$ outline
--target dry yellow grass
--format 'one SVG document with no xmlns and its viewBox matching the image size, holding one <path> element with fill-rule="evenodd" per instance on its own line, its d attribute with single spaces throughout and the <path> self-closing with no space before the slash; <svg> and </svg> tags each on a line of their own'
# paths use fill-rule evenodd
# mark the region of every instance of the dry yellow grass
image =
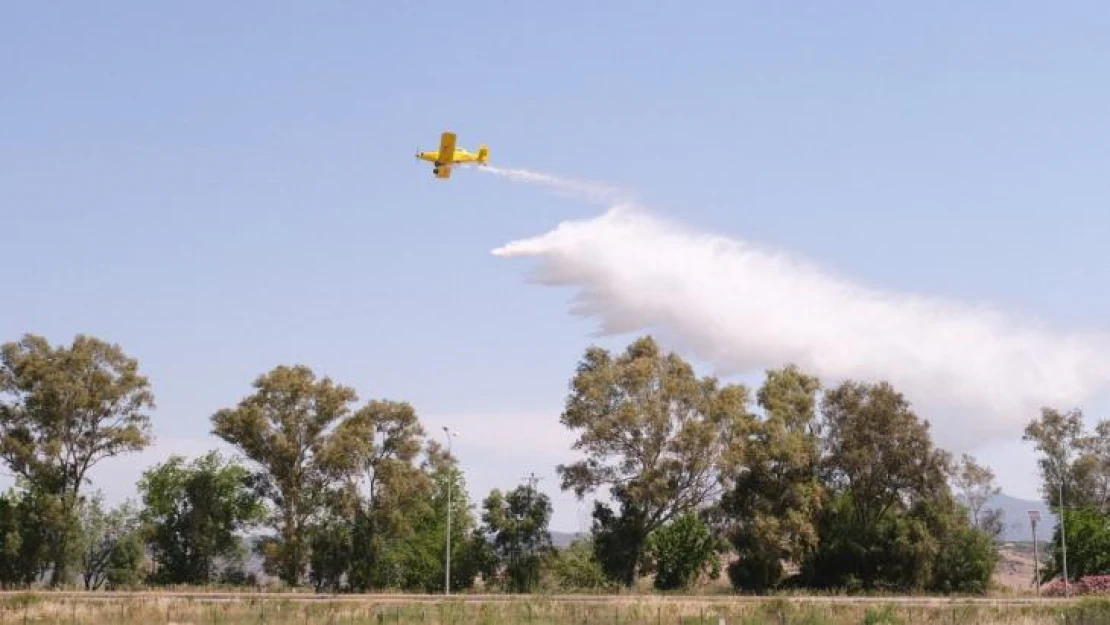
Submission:
<svg viewBox="0 0 1110 625">
<path fill-rule="evenodd" d="M 187 625 L 217 624 L 240 625 L 265 623 L 284 625 L 313 623 L 348 625 L 387 623 L 419 623 L 558 624 L 619 623 L 736 625 L 775 624 L 842 625 L 866 623 L 1020 625 L 1110 623 L 1110 602 L 1015 599 L 989 599 L 801 597 L 783 598 L 619 596 L 603 597 L 422 596 L 378 595 L 331 596 L 290 594 L 278 595 L 216 593 L 151 593 L 40 593 L 0 595 L 0 623 L 52 623 L 82 625 Z"/>
</svg>

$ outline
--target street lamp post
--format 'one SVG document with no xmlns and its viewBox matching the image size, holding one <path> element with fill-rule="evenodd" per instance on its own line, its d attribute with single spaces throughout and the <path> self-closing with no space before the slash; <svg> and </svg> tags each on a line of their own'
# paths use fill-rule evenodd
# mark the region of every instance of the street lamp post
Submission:
<svg viewBox="0 0 1110 625">
<path fill-rule="evenodd" d="M 1032 530 L 1035 572 L 1035 582 L 1038 595 L 1040 595 L 1039 572 L 1039 561 L 1036 528 L 1037 523 L 1040 519 L 1040 515 L 1038 511 L 1029 509 L 1028 514 L 1031 522 Z"/>
<path fill-rule="evenodd" d="M 451 543 L 451 496 L 453 477 L 449 472 L 447 486 L 447 517 L 446 540 L 445 565 L 445 595 L 450 595 L 450 565 Z M 452 446 L 452 438 L 458 435 L 445 425 L 442 429 L 446 433 L 448 448 L 448 455 L 450 458 Z"/>
</svg>

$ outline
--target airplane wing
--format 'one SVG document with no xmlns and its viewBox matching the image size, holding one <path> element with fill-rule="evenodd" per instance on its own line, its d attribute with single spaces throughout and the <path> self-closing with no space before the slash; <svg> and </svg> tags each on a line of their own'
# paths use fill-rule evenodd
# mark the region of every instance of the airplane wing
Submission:
<svg viewBox="0 0 1110 625">
<path fill-rule="evenodd" d="M 436 177 L 442 179 L 446 179 L 450 177 L 452 167 L 449 165 L 441 165 L 436 168 Z"/>
<path fill-rule="evenodd" d="M 454 157 L 456 141 L 456 135 L 451 132 L 442 132 L 437 161 L 440 163 L 446 164 L 451 163 Z"/>
</svg>

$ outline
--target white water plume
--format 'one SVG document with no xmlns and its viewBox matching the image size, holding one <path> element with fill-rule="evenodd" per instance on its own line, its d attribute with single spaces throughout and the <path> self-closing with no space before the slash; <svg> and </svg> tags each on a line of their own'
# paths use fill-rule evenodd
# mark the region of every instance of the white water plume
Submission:
<svg viewBox="0 0 1110 625">
<path fill-rule="evenodd" d="M 744 374 L 793 362 L 832 385 L 846 378 L 868 381 L 886 380 L 905 393 L 921 416 L 930 420 L 937 441 L 954 451 L 995 439 L 1012 439 L 1044 404 L 1068 409 L 1091 397 L 1110 379 L 1110 339 L 1105 333 L 1061 333 L 984 308 L 916 295 L 876 290 L 839 278 L 801 259 L 728 238 L 689 232 L 632 208 L 617 207 L 593 219 L 564 223 L 542 236 L 512 242 L 492 252 L 499 257 L 537 257 L 536 280 L 544 285 L 575 287 L 578 291 L 574 313 L 599 319 L 603 333 L 652 332 L 684 353 L 714 364 L 719 375 Z"/>
<path fill-rule="evenodd" d="M 602 205 L 609 204 L 630 202 L 632 198 L 628 192 L 616 187 L 596 182 L 575 179 L 530 170 L 522 168 L 504 168 L 488 165 L 477 168 L 485 172 L 494 174 L 510 180 L 538 186 L 568 197 Z"/>
</svg>

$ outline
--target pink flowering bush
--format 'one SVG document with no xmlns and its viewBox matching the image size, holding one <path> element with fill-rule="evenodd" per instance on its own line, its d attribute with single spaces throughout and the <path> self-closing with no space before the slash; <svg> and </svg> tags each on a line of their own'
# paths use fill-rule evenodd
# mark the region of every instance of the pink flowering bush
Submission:
<svg viewBox="0 0 1110 625">
<path fill-rule="evenodd" d="M 1110 594 L 1110 575 L 1094 575 L 1081 577 L 1078 581 L 1070 582 L 1069 587 L 1070 594 L 1074 596 L 1081 595 L 1091 595 Z M 1042 594 L 1046 596 L 1064 596 L 1064 585 L 1062 579 L 1056 579 L 1046 585 L 1042 586 Z"/>
</svg>

